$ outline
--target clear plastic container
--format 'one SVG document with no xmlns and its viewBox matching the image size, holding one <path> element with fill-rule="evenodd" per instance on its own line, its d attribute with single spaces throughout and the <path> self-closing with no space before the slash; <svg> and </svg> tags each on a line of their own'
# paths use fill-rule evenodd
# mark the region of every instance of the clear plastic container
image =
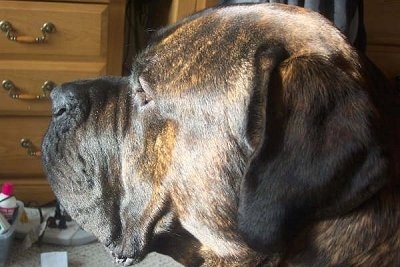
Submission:
<svg viewBox="0 0 400 267">
<path fill-rule="evenodd" d="M 21 201 L 17 201 L 18 210 L 15 213 L 13 217 L 11 226 L 8 230 L 8 231 L 2 234 L 0 234 L 0 267 L 7 266 L 5 265 L 9 256 L 11 247 L 13 242 L 17 223 L 17 221 L 20 217 L 24 208 L 24 206 L 22 202 Z"/>
<path fill-rule="evenodd" d="M 0 213 L 0 234 L 2 234 L 8 231 L 8 230 L 11 226 L 8 220 Z"/>
</svg>

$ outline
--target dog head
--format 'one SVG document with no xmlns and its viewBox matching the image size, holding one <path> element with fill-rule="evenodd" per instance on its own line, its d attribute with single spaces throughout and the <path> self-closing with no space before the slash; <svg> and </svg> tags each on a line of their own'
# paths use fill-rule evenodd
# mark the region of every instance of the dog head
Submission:
<svg viewBox="0 0 400 267">
<path fill-rule="evenodd" d="M 169 255 L 186 265 L 215 264 L 255 264 L 275 253 L 281 253 L 298 232 L 315 220 L 344 213 L 359 205 L 385 183 L 386 163 L 383 146 L 377 132 L 379 116 L 370 98 L 368 80 L 363 71 L 363 63 L 338 30 L 318 14 L 299 8 L 282 5 L 261 4 L 209 9 L 159 31 L 147 47 L 135 60 L 130 78 L 109 77 L 63 84 L 52 92 L 53 117 L 42 146 L 44 167 L 56 196 L 75 220 L 98 237 L 113 253 L 119 262 L 132 263 L 142 260 L 151 250 Z"/>
</svg>

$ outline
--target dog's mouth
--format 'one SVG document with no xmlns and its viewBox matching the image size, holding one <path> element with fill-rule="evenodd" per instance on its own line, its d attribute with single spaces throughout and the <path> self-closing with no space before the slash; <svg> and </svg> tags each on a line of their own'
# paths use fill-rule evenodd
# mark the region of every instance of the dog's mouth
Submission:
<svg viewBox="0 0 400 267">
<path fill-rule="evenodd" d="M 137 261 L 135 259 L 127 257 L 120 255 L 119 255 L 111 250 L 109 250 L 110 254 L 113 258 L 115 263 L 116 263 L 123 266 L 130 266 L 137 263 Z"/>
<path fill-rule="evenodd" d="M 204 260 L 199 253 L 200 251 L 201 245 L 199 241 L 182 227 L 178 221 L 173 217 L 171 213 L 166 213 L 160 221 L 158 221 L 151 234 L 143 247 L 137 246 L 138 244 L 131 243 L 132 247 L 127 244 L 123 244 L 119 239 L 103 243 L 106 249 L 110 254 L 116 264 L 123 266 L 132 266 L 142 261 L 149 253 L 154 252 L 166 255 L 186 266 L 192 266 L 194 267 L 201 266 Z"/>
<path fill-rule="evenodd" d="M 144 259 L 149 252 L 157 251 L 157 247 L 163 247 L 165 243 L 161 245 L 154 242 L 166 233 L 174 232 L 174 226 L 176 223 L 174 219 L 174 215 L 170 212 L 164 212 L 151 220 L 152 222 L 145 225 L 144 227 L 143 221 L 141 227 L 134 226 L 129 224 L 123 224 L 124 230 L 120 233 L 115 230 L 115 235 L 103 243 L 106 250 L 108 250 L 111 256 L 118 265 L 125 266 L 130 266 L 138 263 Z M 120 236 L 123 231 L 124 235 Z"/>
<path fill-rule="evenodd" d="M 117 245 L 113 242 L 114 243 L 107 243 L 103 244 L 105 248 L 106 252 L 107 250 L 112 258 L 116 264 L 123 266 L 130 266 L 139 263 L 146 255 L 148 253 L 139 249 L 133 250 L 131 250 L 132 248 L 126 250 L 121 248 L 123 247 L 127 248 L 127 245 L 123 245 L 121 244 Z"/>
</svg>

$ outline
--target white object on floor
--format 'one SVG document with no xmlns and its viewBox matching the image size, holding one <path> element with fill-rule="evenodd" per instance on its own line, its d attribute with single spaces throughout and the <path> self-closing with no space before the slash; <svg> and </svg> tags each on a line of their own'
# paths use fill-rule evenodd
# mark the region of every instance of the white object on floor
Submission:
<svg viewBox="0 0 400 267">
<path fill-rule="evenodd" d="M 55 267 L 53 266 L 62 267 L 68 267 L 68 259 L 67 252 L 48 252 L 46 253 L 41 253 L 41 267 Z"/>
</svg>

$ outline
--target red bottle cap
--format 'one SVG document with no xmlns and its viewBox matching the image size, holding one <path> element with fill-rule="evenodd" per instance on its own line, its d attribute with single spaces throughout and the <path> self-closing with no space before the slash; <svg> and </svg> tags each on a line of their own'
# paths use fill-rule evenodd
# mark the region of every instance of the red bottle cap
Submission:
<svg viewBox="0 0 400 267">
<path fill-rule="evenodd" d="M 13 185 L 14 184 L 10 183 L 7 182 L 3 184 L 2 189 L 2 193 L 6 195 L 13 195 Z"/>
</svg>

